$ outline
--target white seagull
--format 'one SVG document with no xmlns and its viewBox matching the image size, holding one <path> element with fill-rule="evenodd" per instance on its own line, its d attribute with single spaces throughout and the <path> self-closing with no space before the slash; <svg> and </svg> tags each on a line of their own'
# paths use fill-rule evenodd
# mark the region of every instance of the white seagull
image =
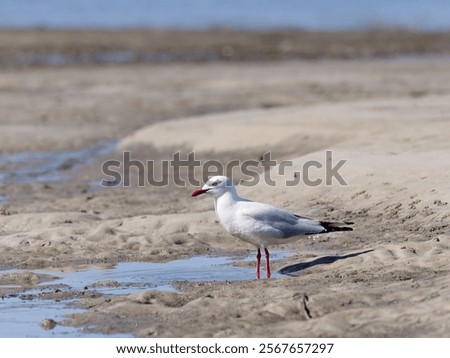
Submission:
<svg viewBox="0 0 450 358">
<path fill-rule="evenodd" d="M 270 205 L 241 198 L 238 194 L 230 178 L 223 176 L 214 176 L 207 181 L 203 187 L 192 192 L 192 198 L 205 193 L 213 196 L 216 214 L 225 230 L 230 234 L 256 246 L 257 247 L 256 276 L 260 279 L 260 268 L 261 250 L 265 251 L 266 277 L 271 278 L 268 246 L 285 243 L 301 238 L 306 235 L 312 235 L 337 231 L 351 231 L 352 227 L 344 226 L 354 224 L 349 222 L 342 223 L 321 221 L 298 215 Z"/>
</svg>

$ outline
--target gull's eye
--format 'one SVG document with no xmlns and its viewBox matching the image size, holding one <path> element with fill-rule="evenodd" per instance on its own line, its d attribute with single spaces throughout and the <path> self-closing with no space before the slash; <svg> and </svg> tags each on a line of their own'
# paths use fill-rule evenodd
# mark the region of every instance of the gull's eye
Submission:
<svg viewBox="0 0 450 358">
<path fill-rule="evenodd" d="M 218 184 L 219 183 L 215 182 L 211 184 L 213 187 L 217 186 Z"/>
</svg>

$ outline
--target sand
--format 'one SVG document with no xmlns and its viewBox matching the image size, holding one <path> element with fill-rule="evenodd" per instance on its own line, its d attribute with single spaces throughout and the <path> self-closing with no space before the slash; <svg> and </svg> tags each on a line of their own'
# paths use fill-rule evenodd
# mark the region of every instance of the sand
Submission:
<svg viewBox="0 0 450 358">
<path fill-rule="evenodd" d="M 98 262 L 110 265 L 123 261 L 165 261 L 199 255 L 242 255 L 254 253 L 253 247 L 227 235 L 215 219 L 212 200 L 206 197 L 190 198 L 191 186 L 96 188 L 90 181 L 101 177 L 100 166 L 105 159 L 121 158 L 124 150 L 131 151 L 133 158 L 167 160 L 178 150 L 185 154 L 193 150 L 201 160 L 216 159 L 225 162 L 231 158 L 258 160 L 263 152 L 272 151 L 275 160 L 291 160 L 295 166 L 280 174 L 277 166 L 270 171 L 276 186 L 267 185 L 262 178 L 256 186 L 238 185 L 240 195 L 320 219 L 354 221 L 354 231 L 309 237 L 281 247 L 291 255 L 273 263 L 273 271 L 281 270 L 287 274 L 275 279 L 199 283 L 177 282 L 178 292 L 147 291 L 114 297 L 87 295 L 77 303 L 86 309 L 59 323 L 106 333 L 127 332 L 140 337 L 449 337 L 450 327 L 449 225 L 450 215 L 450 145 L 448 140 L 450 103 L 450 63 L 447 59 L 417 58 L 413 59 L 379 60 L 340 60 L 228 63 L 184 63 L 12 69 L 0 71 L 0 104 L 3 112 L 0 135 L 0 152 L 9 153 L 37 150 L 68 150 L 117 140 L 114 152 L 83 165 L 63 167 L 69 178 L 61 183 L 2 183 L 0 193 L 9 201 L 0 205 L 0 268 L 66 268 Z M 334 179 L 331 184 L 285 186 L 308 160 L 316 160 L 324 165 L 327 151 L 332 151 L 333 163 L 346 160 L 339 172 L 347 185 L 341 185 Z M 31 287 L 48 278 L 30 273 L 17 276 L 1 274 L 0 283 Z M 313 179 L 326 177 L 323 169 L 311 172 Z M 235 259 L 237 265 L 254 265 Z M 12 292 L 0 287 L 2 295 Z"/>
<path fill-rule="evenodd" d="M 258 31 L 232 30 L 224 28 L 201 30 L 126 29 L 97 30 L 91 29 L 82 30 L 18 29 L 0 29 L 0 64 L 5 67 L 58 66 L 78 64 L 84 66 L 89 65 L 127 63 L 210 62 L 253 62 L 281 60 L 344 59 L 424 55 L 450 55 L 450 31 L 421 32 L 409 29 L 374 27 L 361 31 L 320 32 L 294 29 Z"/>
</svg>

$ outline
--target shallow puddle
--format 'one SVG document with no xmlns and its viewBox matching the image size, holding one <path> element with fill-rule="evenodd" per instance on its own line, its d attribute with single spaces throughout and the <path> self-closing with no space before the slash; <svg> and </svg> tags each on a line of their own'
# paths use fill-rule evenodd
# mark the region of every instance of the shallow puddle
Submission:
<svg viewBox="0 0 450 358">
<path fill-rule="evenodd" d="M 232 258 L 224 257 L 199 256 L 183 260 L 179 260 L 162 263 L 150 263 L 140 262 L 120 263 L 111 268 L 92 267 L 88 269 L 72 272 L 62 272 L 34 271 L 38 273 L 51 274 L 62 278 L 51 283 L 67 285 L 76 290 L 93 289 L 104 294 L 128 294 L 143 289 L 155 289 L 163 291 L 175 291 L 172 282 L 177 281 L 199 282 L 207 281 L 247 280 L 255 278 L 254 267 L 242 267 L 234 266 Z M 254 259 L 249 257 L 243 260 L 249 260 Z M 278 256 L 272 255 L 275 260 Z M 278 276 L 275 272 L 274 277 Z"/>
<path fill-rule="evenodd" d="M 85 333 L 81 330 L 73 327 L 63 326 L 58 324 L 52 329 L 47 330 L 41 327 L 41 322 L 49 317 L 57 322 L 62 321 L 66 315 L 84 311 L 70 306 L 67 301 L 58 303 L 52 300 L 32 299 L 24 299 L 20 297 L 6 297 L 0 300 L 0 336 L 1 338 L 58 337 L 110 337 L 105 335 L 92 333 Z M 118 337 L 127 337 L 124 335 L 115 335 Z"/>
<path fill-rule="evenodd" d="M 24 152 L 5 154 L 0 154 L 0 184 L 13 183 L 21 184 L 42 183 L 61 182 L 67 179 L 71 170 L 89 163 L 94 159 L 107 154 L 113 151 L 116 145 L 117 141 L 109 141 L 100 146 L 85 148 L 76 150 L 58 151 Z"/>
<path fill-rule="evenodd" d="M 112 267 L 90 266 L 74 270 L 63 269 L 57 270 L 36 270 L 31 272 L 38 275 L 53 276 L 54 280 L 39 283 L 27 290 L 22 289 L 20 293 L 6 294 L 0 299 L 0 337 L 100 337 L 104 335 L 87 333 L 80 329 L 63 326 L 58 324 L 52 329 L 46 330 L 40 326 L 44 319 L 51 319 L 57 323 L 63 321 L 65 316 L 82 311 L 73 305 L 80 292 L 87 292 L 105 295 L 124 295 L 151 289 L 163 291 L 175 291 L 173 282 L 193 282 L 249 280 L 255 279 L 255 270 L 253 265 L 237 266 L 233 262 L 254 261 L 255 257 L 252 255 L 245 258 L 240 258 L 201 256 L 182 260 L 177 260 L 165 263 L 152 263 L 138 262 L 120 263 Z M 73 292 L 73 298 L 58 301 L 54 299 L 55 290 L 65 294 Z M 290 255 L 285 251 L 274 251 L 271 256 L 273 262 L 282 259 Z M 28 273 L 31 271 L 16 270 L 1 271 L 2 275 Z M 0 286 L 0 289 L 17 289 L 21 286 L 9 285 Z M 282 277 L 280 273 L 274 272 L 272 278 Z M 113 335 L 118 338 L 125 335 Z"/>
</svg>

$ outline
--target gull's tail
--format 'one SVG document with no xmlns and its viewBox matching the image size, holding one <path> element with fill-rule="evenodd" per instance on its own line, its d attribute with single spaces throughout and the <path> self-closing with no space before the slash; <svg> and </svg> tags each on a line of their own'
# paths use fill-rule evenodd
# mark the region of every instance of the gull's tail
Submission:
<svg viewBox="0 0 450 358">
<path fill-rule="evenodd" d="M 324 228 L 326 233 L 327 232 L 346 231 L 351 231 L 354 229 L 345 225 L 352 225 L 355 223 L 351 222 L 320 222 L 320 223 Z"/>
</svg>

